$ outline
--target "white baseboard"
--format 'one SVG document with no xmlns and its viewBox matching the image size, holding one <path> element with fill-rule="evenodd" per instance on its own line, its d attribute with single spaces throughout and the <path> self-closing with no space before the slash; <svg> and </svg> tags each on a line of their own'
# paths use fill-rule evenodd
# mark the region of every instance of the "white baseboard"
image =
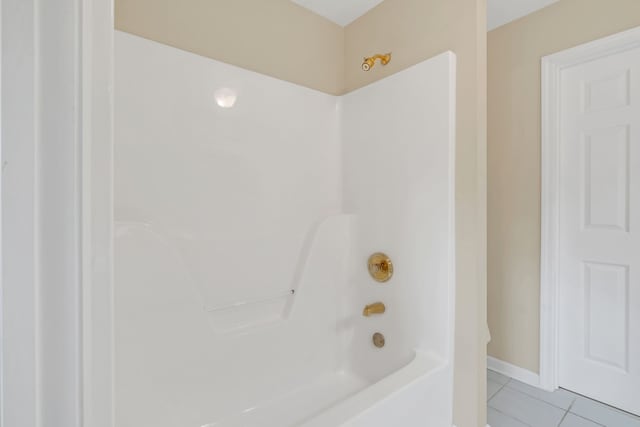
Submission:
<svg viewBox="0 0 640 427">
<path fill-rule="evenodd" d="M 507 362 L 488 356 L 487 359 L 487 367 L 491 370 L 535 387 L 540 387 L 540 379 L 538 374 L 523 368 L 518 367 Z"/>
<path fill-rule="evenodd" d="M 488 423 L 486 427 L 491 427 Z M 456 427 L 454 424 L 452 427 Z"/>
</svg>

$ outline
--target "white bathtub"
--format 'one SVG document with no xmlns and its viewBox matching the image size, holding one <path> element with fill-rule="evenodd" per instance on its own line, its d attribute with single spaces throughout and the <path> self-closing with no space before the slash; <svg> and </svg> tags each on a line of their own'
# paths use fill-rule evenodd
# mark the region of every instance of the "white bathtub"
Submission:
<svg viewBox="0 0 640 427">
<path fill-rule="evenodd" d="M 321 377 L 300 388 L 289 392 L 226 420 L 207 424 L 206 427 L 252 427 L 281 426 L 314 427 L 342 426 L 346 427 L 385 426 L 397 425 L 405 427 L 450 426 L 450 417 L 444 409 L 450 405 L 450 370 L 444 362 L 431 355 L 419 352 L 411 362 L 406 366 L 379 381 L 372 384 L 352 373 L 339 372 Z"/>
<path fill-rule="evenodd" d="M 453 184 L 455 57 L 449 52 L 343 97 L 330 96 L 119 32 L 116 36 L 115 269 L 115 403 L 116 427 L 414 427 L 450 427 L 452 423 L 454 280 Z M 388 253 L 394 262 L 394 277 L 386 284 L 375 283 L 367 271 L 367 257 L 378 250 Z M 239 96 L 233 109 L 218 108 L 213 97 L 219 87 L 231 87 Z M 380 300 L 388 307 L 384 315 L 363 317 L 363 306 Z M 371 340 L 375 331 L 385 334 L 386 346 L 376 349 Z"/>
</svg>

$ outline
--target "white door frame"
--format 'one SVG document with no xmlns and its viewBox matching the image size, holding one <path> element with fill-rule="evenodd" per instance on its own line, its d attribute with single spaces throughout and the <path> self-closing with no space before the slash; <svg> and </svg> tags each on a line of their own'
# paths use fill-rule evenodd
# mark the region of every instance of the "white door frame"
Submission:
<svg viewBox="0 0 640 427">
<path fill-rule="evenodd" d="M 542 58 L 542 107 L 541 222 L 541 297 L 540 314 L 540 387 L 552 391 L 559 387 L 559 345 L 558 341 L 559 331 L 559 285 L 558 281 L 559 227 L 560 207 L 559 203 L 560 151 L 560 135 L 561 119 L 560 115 L 561 81 L 561 74 L 564 69 L 640 47 L 640 27 L 638 27 L 548 56 Z"/>
<path fill-rule="evenodd" d="M 0 0 L 0 72 L 2 172 L 0 210 L 0 425 L 28 427 L 113 427 L 111 278 L 112 180 L 113 0 Z"/>
<path fill-rule="evenodd" d="M 82 235 L 82 309 L 81 320 L 82 342 L 82 381 L 83 387 L 82 404 L 83 412 L 82 427 L 115 427 L 113 387 L 114 378 L 113 363 L 113 243 L 113 138 L 114 44 L 114 0 L 80 0 L 78 6 L 82 14 L 80 36 L 81 55 L 82 119 L 82 169 L 80 178 L 82 187 L 81 203 Z"/>
</svg>

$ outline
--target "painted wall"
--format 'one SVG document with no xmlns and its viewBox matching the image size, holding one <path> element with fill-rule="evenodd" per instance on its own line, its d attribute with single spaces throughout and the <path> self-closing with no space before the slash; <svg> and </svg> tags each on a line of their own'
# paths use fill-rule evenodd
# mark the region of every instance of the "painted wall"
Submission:
<svg viewBox="0 0 640 427">
<path fill-rule="evenodd" d="M 540 78 L 540 57 L 640 25 L 640 2 L 636 0 L 562 0 L 557 3 L 526 17 L 490 32 L 488 38 L 488 78 L 489 92 L 488 115 L 488 164 L 489 168 L 488 217 L 488 317 L 492 338 L 489 348 L 489 355 L 538 373 L 539 358 L 540 178 Z"/>
<path fill-rule="evenodd" d="M 332 94 L 341 94 L 343 90 L 344 31 L 341 27 L 287 0 L 115 0 L 115 15 L 116 29 L 124 31 L 185 50 Z"/>
<path fill-rule="evenodd" d="M 452 50 L 457 56 L 456 204 L 457 270 L 456 339 L 455 422 L 458 427 L 484 426 L 486 417 L 485 383 L 486 349 L 486 207 L 485 203 L 486 181 L 486 45 L 486 3 L 481 0 L 387 0 L 346 28 L 345 70 L 346 88 L 352 90 L 394 73 L 445 50 Z M 393 52 L 392 62 L 383 68 L 379 64 L 367 73 L 361 71 L 362 57 L 381 52 Z"/>
</svg>

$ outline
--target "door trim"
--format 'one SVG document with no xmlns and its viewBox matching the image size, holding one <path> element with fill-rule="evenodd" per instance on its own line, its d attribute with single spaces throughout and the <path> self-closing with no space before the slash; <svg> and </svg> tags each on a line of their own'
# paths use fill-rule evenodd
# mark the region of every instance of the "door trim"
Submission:
<svg viewBox="0 0 640 427">
<path fill-rule="evenodd" d="M 81 368 L 82 372 L 82 427 L 115 427 L 114 398 L 113 287 L 113 177 L 114 125 L 113 120 L 114 62 L 114 0 L 79 0 L 78 5 L 82 25 L 79 32 L 81 67 L 79 82 L 82 89 L 81 170 L 78 178 L 81 186 L 81 241 L 82 253 L 81 302 L 82 310 L 80 320 L 82 348 Z"/>
<path fill-rule="evenodd" d="M 547 390 L 556 390 L 559 386 L 559 367 L 558 358 L 559 354 L 558 331 L 559 294 L 558 289 L 559 221 L 560 211 L 559 200 L 560 152 L 560 124 L 561 73 L 565 69 L 640 47 L 640 27 L 632 29 L 544 57 L 541 62 L 542 82 L 541 176 L 541 229 L 540 314 L 540 386 Z"/>
<path fill-rule="evenodd" d="M 1 97 L 2 193 L 0 199 L 0 403 L 0 425 L 38 426 L 42 424 L 70 427 L 113 427 L 112 268 L 112 184 L 113 0 L 66 0 L 51 4 L 45 0 L 0 0 L 0 51 Z M 46 67 L 54 62 L 60 66 L 51 72 Z M 53 224 L 52 215 L 65 220 Z"/>
</svg>

